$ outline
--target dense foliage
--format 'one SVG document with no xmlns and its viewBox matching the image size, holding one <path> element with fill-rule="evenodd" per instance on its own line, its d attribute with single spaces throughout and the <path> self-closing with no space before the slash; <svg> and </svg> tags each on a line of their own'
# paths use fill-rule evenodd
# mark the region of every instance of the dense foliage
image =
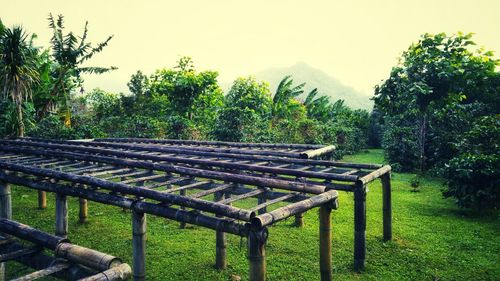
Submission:
<svg viewBox="0 0 500 281">
<path fill-rule="evenodd" d="M 494 125 L 500 112 L 500 73 L 495 70 L 500 61 L 493 59 L 493 53 L 473 48 L 472 34 L 461 34 L 449 36 L 443 33 L 435 35 L 425 34 L 403 54 L 399 64 L 393 68 L 388 79 L 376 88 L 375 99 L 375 109 L 382 114 L 381 123 L 383 133 L 382 142 L 387 158 L 395 169 L 408 170 L 431 171 L 444 174 L 449 184 L 443 195 L 454 197 L 461 206 L 470 207 L 490 207 L 498 204 L 498 163 L 494 156 L 498 154 L 498 147 L 485 151 L 470 148 L 471 140 L 479 147 L 487 147 L 492 140 L 489 136 L 494 133 Z"/>
</svg>

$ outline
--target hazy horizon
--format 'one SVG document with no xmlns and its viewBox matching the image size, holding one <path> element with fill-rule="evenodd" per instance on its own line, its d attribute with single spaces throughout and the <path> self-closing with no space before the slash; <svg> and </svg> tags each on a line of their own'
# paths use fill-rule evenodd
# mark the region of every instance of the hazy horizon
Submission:
<svg viewBox="0 0 500 281">
<path fill-rule="evenodd" d="M 102 66 L 118 66 L 118 70 L 110 74 L 86 76 L 86 91 L 96 87 L 115 92 L 129 92 L 126 85 L 132 74 L 139 70 L 149 74 L 158 68 L 173 67 L 181 56 L 191 56 L 198 70 L 214 70 L 219 72 L 219 83 L 224 84 L 231 83 L 236 77 L 254 74 L 269 68 L 290 66 L 302 62 L 319 69 L 368 96 L 372 94 L 373 87 L 389 75 L 389 71 L 403 51 L 422 34 L 444 32 L 451 34 L 459 31 L 475 33 L 474 40 L 479 45 L 495 52 L 496 58 L 500 49 L 500 39 L 497 28 L 500 24 L 500 1 L 476 1 L 474 5 L 467 1 L 421 1 L 417 3 L 398 1 L 343 1 L 332 3 L 328 1 L 310 1 L 306 2 L 286 1 L 254 1 L 250 2 L 234 1 L 184 1 L 180 3 L 116 1 L 86 1 L 85 5 L 77 6 L 75 2 L 58 0 L 49 2 L 41 1 L 11 1 L 3 3 L 0 17 L 5 25 L 21 24 L 27 31 L 38 35 L 37 45 L 48 47 L 51 31 L 46 23 L 48 14 L 64 14 L 66 22 L 66 30 L 81 34 L 85 21 L 89 20 L 89 40 L 93 43 L 101 42 L 109 35 L 114 35 L 109 46 L 91 60 L 89 65 Z"/>
</svg>

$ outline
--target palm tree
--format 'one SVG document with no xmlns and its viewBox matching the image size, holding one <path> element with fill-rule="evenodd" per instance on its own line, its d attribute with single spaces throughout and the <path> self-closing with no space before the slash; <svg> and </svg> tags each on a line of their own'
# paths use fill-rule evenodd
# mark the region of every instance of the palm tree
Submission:
<svg viewBox="0 0 500 281">
<path fill-rule="evenodd" d="M 316 87 L 308 94 L 304 102 L 307 112 L 308 117 L 314 119 L 319 120 L 325 122 L 329 121 L 332 117 L 332 106 L 328 97 L 326 96 L 321 96 L 317 98 L 316 97 L 319 93 Z"/>
<path fill-rule="evenodd" d="M 297 97 L 304 92 L 303 87 L 304 89 L 305 83 L 296 86 L 292 86 L 293 82 L 290 75 L 283 78 L 280 82 L 276 90 L 273 100 L 272 113 L 273 117 L 281 117 L 285 118 L 290 116 L 300 105 L 297 103 L 292 103 L 293 99 Z"/>
<path fill-rule="evenodd" d="M 5 28 L 0 21 L 0 85 L 3 85 L 2 94 L 2 98 L 6 100 L 10 99 L 14 104 L 16 108 L 16 113 L 18 136 L 23 137 L 25 134 L 25 127 L 23 119 L 23 103 L 30 99 L 32 85 L 38 80 L 38 74 L 36 66 L 36 60 L 37 50 L 32 46 L 32 42 L 27 40 L 27 35 L 19 25 L 12 28 Z"/>
<path fill-rule="evenodd" d="M 71 119 L 69 101 L 71 91 L 82 84 L 81 74 L 101 74 L 118 68 L 114 67 L 82 67 L 81 65 L 90 59 L 96 54 L 100 52 L 106 47 L 113 36 L 109 36 L 106 40 L 93 47 L 91 43 L 86 42 L 88 30 L 88 22 L 86 22 L 82 36 L 78 38 L 72 31 L 65 35 L 63 34 L 64 26 L 64 17 L 60 14 L 56 19 L 49 13 L 49 26 L 53 31 L 53 35 L 51 39 L 51 44 L 52 56 L 56 63 L 56 67 L 53 71 L 53 79 L 52 88 L 50 92 L 51 99 L 45 105 L 40 114 L 41 118 L 50 111 L 55 109 L 61 104 L 66 126 L 71 126 Z"/>
</svg>

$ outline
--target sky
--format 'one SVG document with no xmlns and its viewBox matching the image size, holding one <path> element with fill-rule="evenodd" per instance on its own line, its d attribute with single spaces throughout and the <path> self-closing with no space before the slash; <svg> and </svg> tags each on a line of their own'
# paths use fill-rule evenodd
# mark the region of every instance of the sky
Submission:
<svg viewBox="0 0 500 281">
<path fill-rule="evenodd" d="M 112 73 L 85 77 L 85 89 L 90 90 L 96 87 L 115 92 L 129 92 L 126 83 L 138 69 L 149 75 L 157 69 L 174 67 L 181 56 L 191 56 L 198 70 L 215 70 L 219 72 L 219 82 L 226 84 L 230 83 L 237 77 L 250 75 L 271 67 L 288 67 L 300 61 L 320 69 L 367 95 L 372 95 L 374 86 L 388 77 L 391 68 L 397 63 L 397 59 L 421 34 L 445 32 L 451 34 L 459 31 L 475 33 L 474 40 L 479 45 L 495 52 L 496 59 L 500 51 L 500 0 L 451 1 L 444 0 L 394 1 L 390 0 L 356 1 L 323 1 L 309 0 L 305 1 L 257 0 L 249 1 L 229 0 L 197 1 L 193 0 L 171 1 L 88 0 L 82 1 L 54 0 L 47 1 L 0 0 L 0 18 L 7 27 L 19 23 L 29 32 L 38 34 L 37 45 L 48 48 L 51 35 L 47 20 L 48 14 L 64 14 L 66 22 L 66 29 L 81 34 L 85 21 L 89 21 L 89 41 L 95 43 L 102 42 L 109 35 L 114 35 L 108 47 L 90 61 L 89 66 L 115 66 L 120 68 Z"/>
</svg>

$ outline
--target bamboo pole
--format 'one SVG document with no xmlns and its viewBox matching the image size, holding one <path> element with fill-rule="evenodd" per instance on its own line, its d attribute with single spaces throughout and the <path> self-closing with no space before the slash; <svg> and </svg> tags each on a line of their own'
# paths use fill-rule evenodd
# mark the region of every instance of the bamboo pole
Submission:
<svg viewBox="0 0 500 281">
<path fill-rule="evenodd" d="M 5 218 L 0 218 L 0 232 L 12 235 L 16 237 L 42 246 L 51 250 L 55 250 L 59 244 L 64 242 L 68 242 L 68 238 L 63 238 L 46 233 L 36 229 L 24 224 Z"/>
<path fill-rule="evenodd" d="M 38 208 L 41 209 L 46 209 L 47 205 L 46 200 L 46 192 L 44 191 L 38 191 Z"/>
<path fill-rule="evenodd" d="M 300 153 L 300 158 L 307 159 L 315 158 L 320 156 L 328 154 L 333 152 L 336 148 L 334 145 L 328 145 L 330 146 L 326 146 L 319 148 L 317 148 L 305 151 Z"/>
<path fill-rule="evenodd" d="M 11 190 L 10 186 L 7 182 L 1 181 L 0 182 L 0 218 L 11 219 L 12 217 L 12 203 Z M 4 281 L 5 277 L 6 263 L 0 263 L 0 281 Z M 7 236 L 4 234 L 2 234 L 2 236 Z"/>
<path fill-rule="evenodd" d="M 118 258 L 98 251 L 80 246 L 66 242 L 62 242 L 56 247 L 55 252 L 55 256 L 66 259 L 74 263 L 80 264 L 96 270 L 103 271 L 118 265 L 121 264 L 121 260 Z"/>
<path fill-rule="evenodd" d="M 383 237 L 385 241 L 392 240 L 392 213 L 391 190 L 391 176 L 390 172 L 389 172 L 381 176 L 382 187 L 383 199 Z"/>
<path fill-rule="evenodd" d="M 319 241 L 320 263 L 320 269 L 321 281 L 332 281 L 332 258 L 331 260 L 332 254 L 331 231 L 331 207 L 327 203 L 319 207 L 319 234 L 320 238 Z"/>
<path fill-rule="evenodd" d="M 87 200 L 83 198 L 79 198 L 79 221 L 80 223 L 84 223 L 87 222 L 88 216 L 88 202 Z"/>
<path fill-rule="evenodd" d="M 230 169 L 236 169 L 247 170 L 270 173 L 291 175 L 299 177 L 312 177 L 330 180 L 336 180 L 354 182 L 359 178 L 356 176 L 331 173 L 324 173 L 312 171 L 305 171 L 293 169 L 264 166 L 253 164 L 246 164 L 230 162 L 223 162 L 206 159 L 194 159 L 178 156 L 156 155 L 144 155 L 144 153 L 136 152 L 127 152 L 119 151 L 107 148 L 87 147 L 75 145 L 59 144 L 51 144 L 41 143 L 39 144 L 35 144 L 36 147 L 40 147 L 52 149 L 60 149 L 70 151 L 90 152 L 95 154 L 112 155 L 120 157 L 134 158 L 143 160 L 166 161 L 173 163 L 182 163 L 196 165 L 200 165 L 215 166 Z M 10 143 L 13 141 L 0 141 Z M 18 142 L 14 142 L 14 144 L 21 144 Z"/>
<path fill-rule="evenodd" d="M 111 268 L 105 271 L 79 280 L 80 281 L 115 281 L 128 280 L 132 275 L 132 270 L 128 264 L 124 263 L 123 263 L 119 265 Z"/>
<path fill-rule="evenodd" d="M 56 201 L 55 208 L 56 212 L 55 219 L 55 235 L 60 237 L 67 238 L 68 230 L 68 207 L 67 196 L 60 193 L 56 193 Z"/>
<path fill-rule="evenodd" d="M 133 281 L 145 281 L 146 279 L 145 257 L 146 237 L 146 216 L 144 213 L 133 210 L 132 213 L 132 223 L 133 237 L 132 241 L 133 245 Z"/>
<path fill-rule="evenodd" d="M 115 195 L 99 192 L 93 190 L 76 188 L 70 185 L 63 185 L 54 183 L 42 182 L 36 182 L 30 179 L 15 176 L 7 175 L 0 173 L 0 181 L 9 182 L 16 185 L 24 186 L 38 190 L 42 190 L 50 192 L 58 192 L 68 196 L 85 198 L 92 201 L 124 208 L 131 209 L 133 203 L 133 208 L 138 211 L 178 221 L 184 221 L 191 224 L 197 225 L 211 229 L 222 231 L 240 236 L 247 236 L 247 227 L 243 224 L 237 222 L 232 219 L 218 218 L 211 216 L 204 215 L 203 213 L 197 212 L 184 211 L 161 204 L 155 204 L 147 202 L 135 202 L 131 199 Z"/>
<path fill-rule="evenodd" d="M 255 230 L 251 230 L 248 235 L 247 256 L 249 263 L 249 281 L 266 281 L 266 272 L 265 249 L 265 244 L 267 240 L 268 234 L 267 228 L 263 228 Z"/>
<path fill-rule="evenodd" d="M 227 238 L 225 232 L 221 231 L 216 231 L 216 258 L 215 267 L 220 270 L 226 269 L 227 267 L 227 254 L 226 250 L 227 246 Z M 224 192 L 218 192 L 214 194 L 214 201 L 218 201 L 222 200 L 224 196 Z"/>
<path fill-rule="evenodd" d="M 259 196 L 258 199 L 258 205 L 265 204 L 267 200 L 266 201 L 266 197 L 264 193 L 263 195 Z M 258 211 L 258 215 L 261 215 L 267 212 L 267 206 L 265 206 L 261 208 Z"/>
<path fill-rule="evenodd" d="M 362 181 L 359 181 L 356 185 L 354 193 L 354 227 L 355 231 L 354 236 L 354 268 L 357 272 L 363 270 L 365 266 L 366 244 L 366 188 Z"/>
</svg>

